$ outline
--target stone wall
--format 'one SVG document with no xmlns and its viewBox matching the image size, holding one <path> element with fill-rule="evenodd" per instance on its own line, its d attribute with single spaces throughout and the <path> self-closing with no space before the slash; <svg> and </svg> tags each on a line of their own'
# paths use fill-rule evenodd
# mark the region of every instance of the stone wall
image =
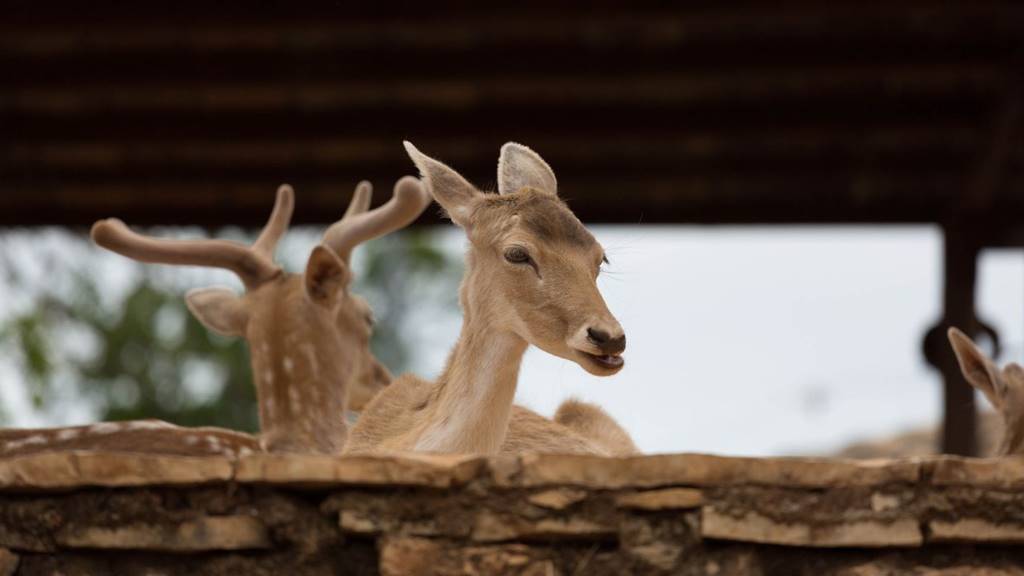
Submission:
<svg viewBox="0 0 1024 576">
<path fill-rule="evenodd" d="M 862 462 L 836 460 L 727 458 L 698 455 L 671 455 L 618 459 L 539 455 L 503 458 L 415 457 L 343 458 L 255 455 L 235 460 L 78 452 L 52 453 L 0 460 L 0 575 L 151 574 L 254 574 L 527 574 L 531 575 L 626 574 L 935 575 L 1024 574 L 1024 459 L 982 460 L 947 458 Z"/>
</svg>

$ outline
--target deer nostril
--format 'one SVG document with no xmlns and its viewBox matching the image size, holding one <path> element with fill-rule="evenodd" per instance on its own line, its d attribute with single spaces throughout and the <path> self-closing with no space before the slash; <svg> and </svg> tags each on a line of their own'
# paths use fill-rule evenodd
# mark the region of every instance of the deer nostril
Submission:
<svg viewBox="0 0 1024 576">
<path fill-rule="evenodd" d="M 606 332 L 602 330 L 596 330 L 593 328 L 587 328 L 588 339 L 593 343 L 600 345 L 605 343 L 609 341 L 610 335 Z"/>
<path fill-rule="evenodd" d="M 619 353 L 624 352 L 626 344 L 626 338 L 624 333 L 618 337 L 610 340 L 607 344 L 607 347 L 613 351 Z"/>
<path fill-rule="evenodd" d="M 608 332 L 599 329 L 589 328 L 587 330 L 588 340 L 598 348 L 605 354 L 614 355 L 621 354 L 625 349 L 625 345 L 626 339 L 624 333 L 613 338 Z"/>
</svg>

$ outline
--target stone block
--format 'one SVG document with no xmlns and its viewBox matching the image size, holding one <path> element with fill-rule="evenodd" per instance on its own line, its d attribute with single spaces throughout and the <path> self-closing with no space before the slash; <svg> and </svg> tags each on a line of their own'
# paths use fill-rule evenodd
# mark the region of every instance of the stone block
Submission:
<svg viewBox="0 0 1024 576">
<path fill-rule="evenodd" d="M 661 455 L 615 458 L 581 455 L 528 454 L 521 457 L 518 470 L 512 473 L 507 470 L 493 476 L 495 483 L 502 486 L 533 487 L 562 485 L 607 489 L 682 486 L 699 486 L 754 485 L 811 488 L 825 488 L 835 486 L 876 486 L 896 483 L 915 484 L 920 478 L 920 462 L 913 460 L 889 460 L 867 461 L 801 458 L 734 458 L 695 454 Z"/>
<path fill-rule="evenodd" d="M 115 487 L 162 485 L 201 484 L 228 481 L 232 475 L 232 461 L 217 456 L 201 457 L 171 456 L 96 452 L 47 452 L 10 458 L 0 458 L 0 489 L 23 489 L 42 490 L 65 489 L 92 486 Z"/>
<path fill-rule="evenodd" d="M 313 487 L 350 485 L 397 486 L 423 486 L 446 488 L 464 483 L 481 473 L 487 462 L 477 457 L 436 455 L 370 456 L 351 456 L 341 457 L 314 455 L 252 454 L 239 459 L 234 480 L 245 483 L 266 483 Z"/>
<path fill-rule="evenodd" d="M 699 508 L 704 502 L 703 493 L 699 490 L 684 488 L 669 488 L 621 494 L 615 497 L 615 503 L 617 507 L 627 509 L 650 511 Z"/>
<path fill-rule="evenodd" d="M 929 521 L 929 541 L 942 542 L 986 543 L 999 544 L 1024 544 L 1024 525 L 1016 524 L 1004 524 L 994 523 L 987 520 L 974 518 L 968 518 L 952 521 Z"/>
<path fill-rule="evenodd" d="M 947 456 L 927 461 L 930 472 L 930 483 L 935 486 L 966 486 L 1010 490 L 1018 490 L 1024 488 L 1024 457 L 1020 456 L 995 458 L 966 458 Z"/>
<path fill-rule="evenodd" d="M 387 538 L 382 542 L 379 568 L 381 576 L 411 576 L 415 575 L 450 576 L 554 576 L 559 574 L 547 551 L 520 544 L 511 544 L 492 546 L 457 546 L 420 538 Z"/>
<path fill-rule="evenodd" d="M 56 540 L 60 546 L 70 548 L 129 550 L 143 550 L 167 552 L 191 552 L 260 549 L 270 548 L 271 543 L 265 526 L 257 517 L 239 515 L 207 517 L 190 520 L 175 524 L 133 524 L 115 527 L 87 526 L 68 526 L 57 533 Z"/>
<path fill-rule="evenodd" d="M 852 522 L 821 523 L 780 522 L 754 512 L 748 512 L 741 516 L 721 513 L 712 506 L 702 509 L 701 532 L 703 538 L 743 542 L 792 546 L 819 547 L 850 547 L 867 548 L 890 547 L 915 547 L 923 545 L 923 538 L 916 520 L 908 518 L 891 521 L 872 521 L 868 520 Z"/>
<path fill-rule="evenodd" d="M 573 540 L 598 541 L 614 539 L 617 530 L 615 526 L 606 525 L 589 520 L 575 517 L 530 519 L 484 510 L 477 515 L 471 534 L 473 540 L 481 542 L 497 542 L 519 540 Z"/>
</svg>

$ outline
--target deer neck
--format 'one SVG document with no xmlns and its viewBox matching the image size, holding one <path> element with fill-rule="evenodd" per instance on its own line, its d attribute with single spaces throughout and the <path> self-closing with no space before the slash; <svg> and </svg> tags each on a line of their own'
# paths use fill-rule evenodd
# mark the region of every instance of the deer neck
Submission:
<svg viewBox="0 0 1024 576">
<path fill-rule="evenodd" d="M 323 349 L 327 343 L 306 341 L 284 331 L 268 332 L 261 340 L 252 342 L 252 361 L 253 375 L 257 390 L 262 443 L 271 451 L 293 451 L 339 453 L 346 439 L 347 427 L 344 421 L 346 383 L 351 373 L 351 362 L 340 343 L 333 347 L 334 353 L 325 353 Z"/>
<path fill-rule="evenodd" d="M 495 330 L 493 324 L 476 315 L 467 315 L 464 320 L 462 332 L 443 373 L 437 381 L 423 413 L 426 417 L 415 451 L 475 453 L 497 453 L 505 437 L 523 355 L 528 345 L 526 341 L 512 332 Z"/>
<path fill-rule="evenodd" d="M 1002 415 L 1004 428 L 1002 433 L 1003 435 L 998 448 L 997 455 L 1003 456 L 1008 455 L 1024 455 L 1024 421 L 1012 414 L 1009 414 L 1004 411 Z"/>
</svg>

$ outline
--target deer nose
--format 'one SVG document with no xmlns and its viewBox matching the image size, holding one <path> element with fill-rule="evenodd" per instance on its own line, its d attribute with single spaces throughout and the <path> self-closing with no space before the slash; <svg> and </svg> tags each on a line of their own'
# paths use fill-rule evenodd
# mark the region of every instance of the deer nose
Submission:
<svg viewBox="0 0 1024 576">
<path fill-rule="evenodd" d="M 588 340 L 606 354 L 619 354 L 624 351 L 626 342 L 625 334 L 623 333 L 613 338 L 610 333 L 604 330 L 590 327 L 587 330 Z"/>
</svg>

